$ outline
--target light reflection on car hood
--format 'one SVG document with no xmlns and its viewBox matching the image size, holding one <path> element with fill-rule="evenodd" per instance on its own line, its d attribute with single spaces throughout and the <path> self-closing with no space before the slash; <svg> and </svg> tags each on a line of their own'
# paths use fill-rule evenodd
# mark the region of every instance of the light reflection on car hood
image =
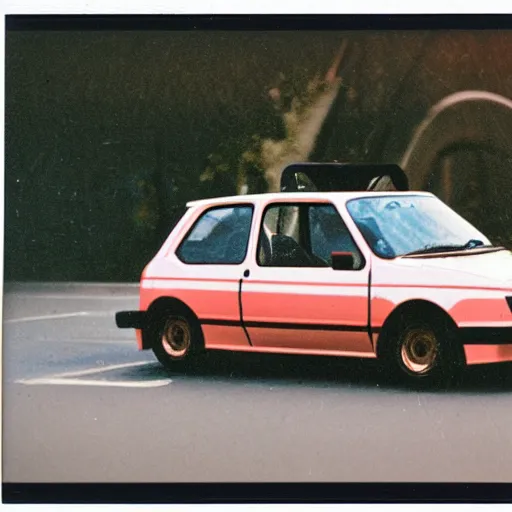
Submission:
<svg viewBox="0 0 512 512">
<path fill-rule="evenodd" d="M 427 258 L 414 258 L 403 259 L 399 258 L 394 261 L 411 262 L 415 261 L 408 266 L 414 265 L 424 270 L 442 270 L 471 275 L 490 280 L 492 283 L 512 289 L 512 252 L 505 250 L 495 252 L 481 253 L 472 253 L 470 249 L 465 256 L 459 255 L 454 255 L 450 256 L 446 252 L 443 256 L 435 257 L 430 256 Z"/>
</svg>

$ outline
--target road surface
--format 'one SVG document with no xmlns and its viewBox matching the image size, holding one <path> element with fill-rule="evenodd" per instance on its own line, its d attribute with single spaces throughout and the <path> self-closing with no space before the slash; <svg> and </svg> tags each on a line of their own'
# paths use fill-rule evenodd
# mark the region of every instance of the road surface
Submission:
<svg viewBox="0 0 512 512">
<path fill-rule="evenodd" d="M 512 366 L 504 365 L 471 369 L 460 389 L 453 391 L 417 392 L 385 382 L 375 362 L 289 356 L 213 353 L 202 367 L 194 372 L 169 374 L 158 365 L 151 352 L 137 352 L 133 331 L 115 328 L 114 311 L 137 308 L 137 287 L 132 285 L 58 284 L 7 285 L 4 291 L 3 370 L 3 478 L 5 482 L 379 482 L 509 482 L 512 478 Z"/>
</svg>

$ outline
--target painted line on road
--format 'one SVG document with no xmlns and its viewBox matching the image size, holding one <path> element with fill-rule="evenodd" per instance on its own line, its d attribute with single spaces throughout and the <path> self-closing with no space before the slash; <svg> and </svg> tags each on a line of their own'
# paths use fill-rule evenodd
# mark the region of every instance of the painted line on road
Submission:
<svg viewBox="0 0 512 512">
<path fill-rule="evenodd" d="M 51 315 L 46 315 L 26 317 L 11 319 L 4 320 L 4 323 L 16 323 L 47 320 L 66 318 L 81 316 L 87 316 L 89 312 L 74 312 L 72 313 L 57 314 Z"/>
<path fill-rule="evenodd" d="M 89 375 L 93 375 L 121 369 L 130 368 L 140 366 L 146 366 L 155 364 L 155 361 L 137 361 L 139 362 L 125 363 L 87 369 L 56 374 L 46 377 L 42 377 L 30 379 L 20 379 L 15 382 L 27 385 L 73 385 L 98 386 L 141 388 L 160 387 L 171 383 L 172 379 L 165 379 L 138 381 L 111 381 L 105 380 L 83 379 L 76 378 Z"/>
<path fill-rule="evenodd" d="M 102 373 L 119 369 L 155 364 L 155 361 L 140 361 L 138 362 L 126 363 L 111 365 L 104 366 L 82 370 L 61 373 L 53 375 L 50 377 L 55 378 L 78 377 L 98 373 Z"/>
<path fill-rule="evenodd" d="M 118 381 L 96 380 L 87 380 L 67 378 L 39 378 L 41 379 L 20 380 L 16 382 L 28 385 L 63 385 L 86 386 L 120 387 L 131 388 L 142 388 L 161 387 L 169 384 L 173 381 L 170 379 L 162 379 L 150 381 Z"/>
<path fill-rule="evenodd" d="M 112 282 L 90 281 L 92 282 L 84 281 L 11 281 L 6 285 L 14 289 L 24 289 L 31 288 L 29 289 L 37 288 L 41 289 L 46 288 L 97 288 L 106 288 L 110 289 L 115 288 L 131 288 L 139 286 L 139 281 L 125 282 Z"/>
<path fill-rule="evenodd" d="M 114 312 L 106 311 L 81 311 L 79 312 L 75 312 L 58 314 L 46 315 L 24 317 L 4 320 L 4 323 L 20 323 L 37 321 L 41 321 L 79 317 L 89 316 L 110 317 L 115 315 L 115 310 Z"/>
<path fill-rule="evenodd" d="M 4 294 L 18 298 L 43 299 L 71 300 L 69 299 L 86 300 L 138 300 L 140 294 L 133 294 L 121 296 L 103 295 L 85 295 L 63 294 L 44 294 L 34 293 L 35 294 L 28 293 L 24 293 L 11 292 Z"/>
<path fill-rule="evenodd" d="M 134 345 L 134 338 L 130 337 L 123 338 L 109 339 L 80 338 L 67 338 L 59 340 L 50 340 L 44 337 L 40 338 L 33 337 L 28 341 L 36 343 L 47 343 L 66 344 L 66 343 L 87 345 L 88 344 L 113 345 Z"/>
</svg>

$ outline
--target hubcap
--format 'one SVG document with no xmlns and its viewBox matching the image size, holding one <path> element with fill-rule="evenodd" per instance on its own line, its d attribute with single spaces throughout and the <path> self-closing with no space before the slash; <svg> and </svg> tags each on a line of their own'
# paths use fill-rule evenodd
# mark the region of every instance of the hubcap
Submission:
<svg viewBox="0 0 512 512">
<path fill-rule="evenodd" d="M 410 371 L 416 374 L 423 374 L 429 372 L 434 365 L 438 352 L 438 343 L 434 333 L 426 329 L 414 329 L 407 333 L 403 342 L 401 350 L 401 357 L 404 364 Z"/>
<path fill-rule="evenodd" d="M 167 354 L 173 357 L 178 358 L 184 357 L 189 349 L 191 344 L 191 336 L 189 324 L 186 320 L 179 318 L 170 318 L 166 323 L 162 336 L 162 345 Z"/>
</svg>

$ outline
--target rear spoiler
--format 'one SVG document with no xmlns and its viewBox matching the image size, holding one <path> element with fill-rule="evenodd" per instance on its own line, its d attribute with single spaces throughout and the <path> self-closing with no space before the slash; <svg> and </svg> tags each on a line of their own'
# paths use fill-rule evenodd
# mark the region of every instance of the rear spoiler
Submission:
<svg viewBox="0 0 512 512">
<path fill-rule="evenodd" d="M 359 191 L 376 190 L 376 187 L 390 181 L 397 191 L 409 191 L 409 184 L 407 174 L 396 164 L 361 164 L 339 163 L 318 163 L 302 162 L 289 165 L 282 170 L 281 181 L 281 192 L 334 191 Z"/>
</svg>

